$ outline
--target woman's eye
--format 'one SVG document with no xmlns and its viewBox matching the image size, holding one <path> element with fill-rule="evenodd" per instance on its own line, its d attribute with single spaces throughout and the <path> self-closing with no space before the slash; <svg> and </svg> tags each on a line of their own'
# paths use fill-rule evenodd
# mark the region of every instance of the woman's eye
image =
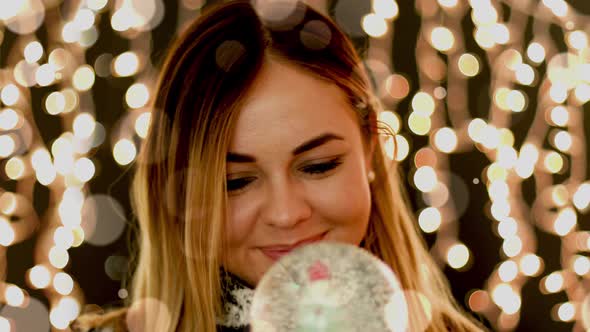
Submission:
<svg viewBox="0 0 590 332">
<path fill-rule="evenodd" d="M 309 174 L 320 174 L 325 173 L 339 166 L 342 162 L 339 157 L 335 159 L 324 163 L 319 163 L 311 165 L 306 166 L 301 168 L 302 171 Z M 244 178 L 230 179 L 226 179 L 227 185 L 227 192 L 235 192 L 243 189 L 256 179 L 255 177 L 242 177 Z"/>
<path fill-rule="evenodd" d="M 310 174 L 321 174 L 329 171 L 335 168 L 341 164 L 343 163 L 340 159 L 335 159 L 328 162 L 315 164 L 307 166 L 302 168 L 303 171 Z"/>
<path fill-rule="evenodd" d="M 252 182 L 256 178 L 250 177 L 245 177 L 243 178 L 233 179 L 231 180 L 227 179 L 227 191 L 229 192 L 236 191 L 242 189 Z"/>
</svg>

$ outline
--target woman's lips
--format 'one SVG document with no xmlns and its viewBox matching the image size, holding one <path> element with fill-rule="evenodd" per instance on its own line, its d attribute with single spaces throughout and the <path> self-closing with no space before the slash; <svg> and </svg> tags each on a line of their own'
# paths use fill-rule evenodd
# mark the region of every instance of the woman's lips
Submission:
<svg viewBox="0 0 590 332">
<path fill-rule="evenodd" d="M 274 261 L 278 260 L 282 257 L 286 255 L 296 248 L 312 243 L 320 241 L 323 239 L 327 232 L 308 238 L 298 242 L 294 245 L 290 246 L 282 245 L 262 247 L 260 249 L 263 253 Z"/>
</svg>

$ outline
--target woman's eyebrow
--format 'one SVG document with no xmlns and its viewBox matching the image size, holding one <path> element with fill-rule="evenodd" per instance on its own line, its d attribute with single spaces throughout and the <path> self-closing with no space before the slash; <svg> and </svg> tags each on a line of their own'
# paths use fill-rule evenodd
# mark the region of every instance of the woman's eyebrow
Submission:
<svg viewBox="0 0 590 332">
<path fill-rule="evenodd" d="M 344 138 L 338 135 L 330 133 L 325 133 L 320 135 L 305 142 L 294 149 L 292 153 L 293 156 L 296 156 L 310 150 L 322 145 L 330 141 L 335 140 L 344 140 Z M 256 162 L 256 158 L 249 155 L 232 152 L 228 152 L 226 158 L 226 162 L 241 163 L 247 163 Z"/>
</svg>

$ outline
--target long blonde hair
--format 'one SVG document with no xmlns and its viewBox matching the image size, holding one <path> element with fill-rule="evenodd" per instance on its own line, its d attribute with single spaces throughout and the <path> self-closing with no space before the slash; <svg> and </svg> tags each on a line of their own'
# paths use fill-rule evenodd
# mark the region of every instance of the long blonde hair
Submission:
<svg viewBox="0 0 590 332">
<path fill-rule="evenodd" d="M 159 78 L 150 129 L 141 149 L 132 186 L 132 203 L 139 223 L 138 258 L 133 279 L 130 307 L 143 312 L 146 326 L 155 331 L 215 331 L 216 318 L 221 314 L 221 294 L 220 267 L 223 263 L 225 220 L 226 216 L 225 163 L 229 140 L 243 99 L 267 56 L 294 65 L 317 77 L 331 81 L 347 93 L 351 104 L 357 111 L 367 145 L 372 141 L 375 145 L 373 164 L 377 179 L 371 184 L 372 208 L 368 230 L 362 245 L 393 268 L 405 289 L 414 291 L 427 299 L 433 311 L 423 311 L 424 303 L 419 301 L 414 311 L 425 313 L 411 315 L 416 328 L 424 320 L 429 322 L 428 331 L 476 331 L 481 329 L 459 310 L 449 293 L 445 280 L 429 255 L 408 208 L 396 166 L 383 156 L 376 116 L 379 107 L 372 97 L 369 84 L 361 62 L 351 42 L 331 20 L 301 3 L 288 16 L 276 21 L 259 16 L 250 1 L 240 0 L 209 8 L 176 40 L 165 61 Z M 321 23 L 305 25 L 313 20 Z"/>
</svg>

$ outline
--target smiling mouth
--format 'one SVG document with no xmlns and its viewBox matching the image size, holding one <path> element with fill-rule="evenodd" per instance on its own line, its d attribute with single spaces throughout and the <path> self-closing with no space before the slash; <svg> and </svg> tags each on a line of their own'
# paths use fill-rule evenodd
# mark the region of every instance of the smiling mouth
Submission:
<svg viewBox="0 0 590 332">
<path fill-rule="evenodd" d="M 260 250 L 268 257 L 275 261 L 288 254 L 295 249 L 312 243 L 318 242 L 324 239 L 324 238 L 327 233 L 327 231 L 321 234 L 301 241 L 291 246 L 281 246 L 261 247 Z"/>
</svg>

